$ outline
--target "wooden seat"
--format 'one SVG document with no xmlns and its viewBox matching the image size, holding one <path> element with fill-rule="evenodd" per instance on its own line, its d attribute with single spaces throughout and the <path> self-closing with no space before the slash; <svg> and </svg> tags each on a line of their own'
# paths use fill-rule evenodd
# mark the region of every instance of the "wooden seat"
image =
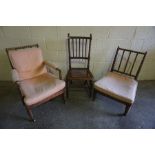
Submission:
<svg viewBox="0 0 155 155">
<path fill-rule="evenodd" d="M 107 96 L 120 102 L 124 104 L 125 106 L 125 111 L 122 115 L 126 115 L 128 112 L 131 106 L 134 102 L 135 100 L 138 83 L 137 79 L 143 64 L 147 52 L 143 53 L 138 51 L 128 50 L 130 49 L 125 49 L 118 47 L 115 55 L 111 70 L 108 74 L 100 79 L 94 83 L 94 87 L 93 100 L 95 99 L 96 93 L 100 93 L 103 95 Z"/>
<path fill-rule="evenodd" d="M 90 56 L 91 44 L 92 36 L 90 33 L 90 37 L 72 36 L 71 37 L 68 33 L 68 45 L 69 63 L 69 69 L 66 76 L 66 88 L 67 98 L 69 95 L 69 91 L 70 83 L 74 80 L 79 80 L 84 81 L 85 84 L 87 84 L 89 92 L 89 96 L 91 96 L 92 88 L 93 75 L 89 69 L 90 60 Z"/>
</svg>

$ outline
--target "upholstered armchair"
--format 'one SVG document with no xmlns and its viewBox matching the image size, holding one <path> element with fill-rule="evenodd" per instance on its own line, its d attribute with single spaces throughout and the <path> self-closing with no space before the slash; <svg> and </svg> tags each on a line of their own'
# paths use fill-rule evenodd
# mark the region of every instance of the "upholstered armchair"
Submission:
<svg viewBox="0 0 155 155">
<path fill-rule="evenodd" d="M 123 115 L 127 115 L 128 111 L 135 101 L 136 94 L 138 85 L 138 79 L 137 79 L 142 67 L 144 60 L 146 56 L 147 52 L 143 53 L 144 52 L 135 51 L 118 47 L 115 55 L 111 69 L 111 71 L 107 73 L 107 75 L 98 80 L 94 83 L 94 87 L 93 100 L 95 99 L 96 93 L 99 93 L 105 96 L 107 96 L 111 98 L 116 100 L 125 105 L 125 110 L 123 114 Z"/>
<path fill-rule="evenodd" d="M 32 108 L 37 106 L 50 100 L 58 96 L 62 96 L 64 102 L 65 104 L 65 99 L 64 95 L 65 91 L 65 83 L 61 78 L 61 70 L 59 69 L 54 65 L 50 63 L 43 60 L 41 47 L 40 49 L 37 43 L 36 45 L 32 45 L 20 47 L 10 48 L 6 49 L 7 54 L 12 68 L 12 75 L 13 81 L 17 84 L 20 91 L 22 100 L 31 121 L 36 121 L 33 117 L 32 110 Z M 59 77 L 56 76 L 55 71 L 58 72 Z"/>
</svg>

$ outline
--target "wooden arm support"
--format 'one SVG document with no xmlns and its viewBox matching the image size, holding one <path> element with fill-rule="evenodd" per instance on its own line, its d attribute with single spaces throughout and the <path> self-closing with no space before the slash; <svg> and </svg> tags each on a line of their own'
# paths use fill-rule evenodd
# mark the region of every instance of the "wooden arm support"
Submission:
<svg viewBox="0 0 155 155">
<path fill-rule="evenodd" d="M 59 76 L 60 81 L 62 78 L 61 70 L 56 66 L 53 64 L 46 61 L 44 61 L 44 64 L 48 67 L 56 70 L 57 72 L 58 70 Z"/>
</svg>

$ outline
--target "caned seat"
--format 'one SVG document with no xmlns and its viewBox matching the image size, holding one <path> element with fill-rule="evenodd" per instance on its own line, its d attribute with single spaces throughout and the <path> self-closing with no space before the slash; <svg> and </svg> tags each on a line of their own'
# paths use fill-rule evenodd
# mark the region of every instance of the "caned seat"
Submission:
<svg viewBox="0 0 155 155">
<path fill-rule="evenodd" d="M 138 86 L 138 82 L 132 78 L 125 75 L 122 75 L 118 73 L 113 72 L 109 72 L 107 75 L 96 82 L 94 84 L 95 89 L 105 94 L 115 98 L 117 99 L 128 103 L 131 104 L 134 102 L 136 94 L 137 86 Z"/>
<path fill-rule="evenodd" d="M 83 81 L 84 82 L 84 86 L 88 86 L 87 87 L 89 91 L 89 96 L 91 96 L 92 88 L 93 76 L 89 68 L 90 64 L 90 57 L 91 45 L 92 37 L 91 33 L 89 37 L 83 36 L 70 36 L 70 34 L 68 34 L 68 47 L 69 65 L 69 69 L 66 76 L 66 88 L 67 98 L 69 95 L 69 90 L 70 84 L 71 84 L 73 80 L 79 81 Z"/>
<path fill-rule="evenodd" d="M 81 69 L 76 69 L 72 68 L 74 69 L 70 69 L 68 72 L 67 76 L 69 80 L 75 80 L 73 79 L 77 80 L 75 79 L 81 79 L 81 78 L 85 80 L 91 80 L 93 77 L 90 71 L 89 70 Z"/>
</svg>

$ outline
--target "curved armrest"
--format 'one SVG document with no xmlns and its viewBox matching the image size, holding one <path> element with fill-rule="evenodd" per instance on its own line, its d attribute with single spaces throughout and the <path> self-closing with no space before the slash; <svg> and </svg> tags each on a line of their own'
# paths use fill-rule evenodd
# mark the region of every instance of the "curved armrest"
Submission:
<svg viewBox="0 0 155 155">
<path fill-rule="evenodd" d="M 59 79 L 62 79 L 61 70 L 55 65 L 46 61 L 44 61 L 44 63 L 46 66 L 55 70 L 58 71 L 59 75 Z"/>
<path fill-rule="evenodd" d="M 12 69 L 11 71 L 12 77 L 13 82 L 16 82 L 20 80 L 19 75 L 16 69 Z"/>
</svg>

